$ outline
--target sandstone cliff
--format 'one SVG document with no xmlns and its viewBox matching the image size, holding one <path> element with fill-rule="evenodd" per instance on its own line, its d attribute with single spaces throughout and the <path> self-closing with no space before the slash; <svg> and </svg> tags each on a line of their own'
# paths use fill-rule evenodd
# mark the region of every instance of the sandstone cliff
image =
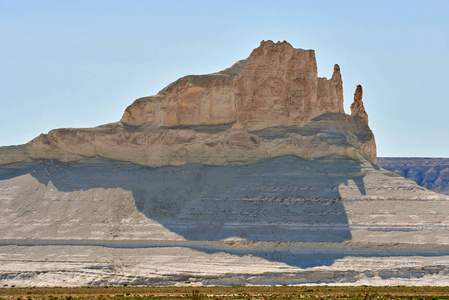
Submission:
<svg viewBox="0 0 449 300">
<path fill-rule="evenodd" d="M 340 69 L 336 64 L 331 79 L 318 78 L 314 50 L 294 49 L 288 42 L 262 41 L 260 46 L 254 50 L 248 58 L 221 72 L 205 75 L 192 75 L 181 78 L 160 91 L 157 95 L 138 99 L 126 109 L 121 121 L 93 128 L 81 129 L 57 129 L 41 135 L 25 145 L 0 148 L 0 164 L 7 164 L 31 158 L 56 159 L 62 161 L 74 161 L 89 157 L 100 157 L 131 162 L 148 166 L 179 165 L 190 163 L 213 164 L 223 164 L 231 162 L 252 162 L 288 154 L 311 160 L 337 153 L 359 161 L 362 157 L 376 164 L 376 149 L 374 137 L 367 123 L 367 117 L 358 113 L 353 116 L 345 115 L 343 108 L 343 90 Z M 354 102 L 364 107 L 361 98 Z"/>
<path fill-rule="evenodd" d="M 209 125 L 226 124 L 238 122 L 249 130 L 253 130 L 275 126 L 294 126 L 303 125 L 313 118 L 327 111 L 343 113 L 343 94 L 340 68 L 336 65 L 331 79 L 317 78 L 317 68 L 314 50 L 294 49 L 288 42 L 276 43 L 263 41 L 260 46 L 254 50 L 248 58 L 221 72 L 207 75 L 193 75 L 184 77 L 169 85 L 155 96 L 139 99 L 127 108 L 122 119 L 122 123 L 137 126 L 145 124 L 152 124 L 158 126 L 173 127 L 183 125 Z"/>
</svg>

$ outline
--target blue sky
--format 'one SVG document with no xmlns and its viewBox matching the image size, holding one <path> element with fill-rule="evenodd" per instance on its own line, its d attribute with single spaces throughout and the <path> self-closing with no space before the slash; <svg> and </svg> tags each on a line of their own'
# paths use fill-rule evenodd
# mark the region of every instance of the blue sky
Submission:
<svg viewBox="0 0 449 300">
<path fill-rule="evenodd" d="M 345 109 L 348 114 L 356 84 L 362 84 L 364 91 L 364 103 L 370 119 L 370 126 L 376 137 L 379 156 L 449 157 L 449 98 L 446 85 L 446 72 L 449 68 L 449 1 L 194 1 L 32 1 L 0 0 L 0 145 L 22 144 L 51 129 L 65 127 L 90 127 L 119 120 L 125 108 L 137 98 L 155 94 L 169 83 L 184 75 L 209 73 L 219 71 L 248 56 L 261 40 L 288 41 L 296 48 L 315 49 L 317 58 L 319 76 L 330 77 L 335 63 L 340 65 L 344 83 Z"/>
</svg>

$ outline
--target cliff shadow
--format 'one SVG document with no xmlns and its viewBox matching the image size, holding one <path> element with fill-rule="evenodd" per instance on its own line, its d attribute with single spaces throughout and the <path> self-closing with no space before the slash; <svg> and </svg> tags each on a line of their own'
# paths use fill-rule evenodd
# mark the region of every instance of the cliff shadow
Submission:
<svg viewBox="0 0 449 300">
<path fill-rule="evenodd" d="M 240 239 L 253 241 L 300 242 L 342 242 L 352 239 L 346 212 L 339 191 L 339 186 L 351 180 L 355 182 L 361 194 L 365 194 L 363 179 L 359 162 L 340 157 L 332 157 L 311 161 L 289 156 L 284 156 L 253 164 L 241 165 L 209 166 L 195 164 L 173 167 L 150 168 L 128 163 L 110 161 L 67 163 L 41 161 L 15 168 L 1 168 L 0 176 L 1 180 L 29 173 L 40 182 L 46 185 L 51 181 L 59 191 L 68 192 L 98 188 L 120 188 L 132 192 L 137 209 L 147 217 L 158 222 L 171 231 L 181 235 L 187 240 L 198 241 L 217 241 L 229 239 Z M 298 264 L 299 255 L 278 252 L 269 254 L 260 252 L 258 256 L 291 264 Z M 313 254 L 302 254 L 302 264 L 315 265 L 330 264 L 340 255 L 334 255 L 318 258 Z"/>
</svg>

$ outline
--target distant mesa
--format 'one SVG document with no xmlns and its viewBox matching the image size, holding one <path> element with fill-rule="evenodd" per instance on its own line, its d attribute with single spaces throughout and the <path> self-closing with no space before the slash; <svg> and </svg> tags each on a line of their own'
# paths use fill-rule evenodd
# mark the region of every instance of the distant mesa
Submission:
<svg viewBox="0 0 449 300">
<path fill-rule="evenodd" d="M 378 164 L 379 166 L 406 178 L 408 178 L 414 181 L 421 186 L 432 191 L 444 194 L 449 195 L 449 158 L 412 158 L 390 157 L 385 157 L 383 158 L 379 158 Z"/>
<path fill-rule="evenodd" d="M 181 165 L 192 163 L 211 165 L 221 165 L 231 163 L 249 163 L 286 155 L 290 155 L 309 160 L 336 154 L 359 161 L 365 159 L 372 163 L 377 163 L 375 138 L 368 125 L 368 117 L 363 106 L 361 85 L 357 87 L 350 115 L 344 113 L 342 79 L 339 66 L 335 65 L 331 79 L 318 77 L 315 51 L 296 49 L 286 42 L 262 41 L 259 47 L 253 50 L 249 57 L 220 72 L 204 75 L 191 75 L 180 78 L 163 89 L 156 95 L 135 100 L 125 111 L 120 121 L 92 128 L 74 129 L 56 129 L 41 135 L 24 145 L 0 147 L 0 164 L 7 164 L 28 159 L 54 159 L 66 162 L 98 157 L 130 162 L 147 166 Z"/>
</svg>

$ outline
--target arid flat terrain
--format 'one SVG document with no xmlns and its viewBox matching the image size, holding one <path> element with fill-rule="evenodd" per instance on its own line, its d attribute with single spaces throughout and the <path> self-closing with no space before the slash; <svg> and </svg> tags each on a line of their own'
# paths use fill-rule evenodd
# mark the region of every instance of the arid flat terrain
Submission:
<svg viewBox="0 0 449 300">
<path fill-rule="evenodd" d="M 238 286 L 236 287 L 115 287 L 91 288 L 6 288 L 0 289 L 0 297 L 8 299 L 25 297 L 29 299 L 54 299 L 59 298 L 66 299 L 69 297 L 75 299 L 89 299 L 110 298 L 121 299 L 125 298 L 132 299 L 203 299 L 208 298 L 219 299 L 317 299 L 399 299 L 449 299 L 449 287 L 409 287 L 399 286 L 377 287 L 364 286 L 358 287 L 335 287 L 331 286 L 321 287 L 313 286 L 295 287 L 283 286 L 269 287 L 265 286 L 261 287 L 244 287 Z"/>
</svg>

